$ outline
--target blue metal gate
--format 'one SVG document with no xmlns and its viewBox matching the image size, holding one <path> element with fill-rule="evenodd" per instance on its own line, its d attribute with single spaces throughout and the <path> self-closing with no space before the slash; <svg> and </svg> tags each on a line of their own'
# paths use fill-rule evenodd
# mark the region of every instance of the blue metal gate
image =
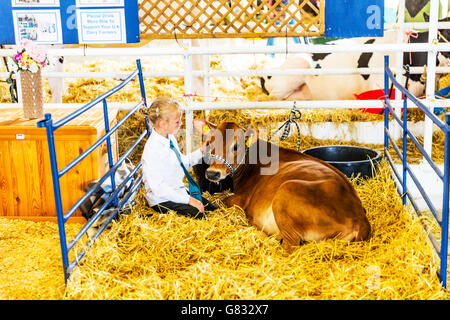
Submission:
<svg viewBox="0 0 450 320">
<path fill-rule="evenodd" d="M 384 103 L 385 103 L 384 116 L 384 154 L 399 182 L 396 187 L 402 198 L 404 206 L 407 202 L 407 197 L 419 217 L 422 217 L 422 213 L 407 187 L 407 180 L 408 174 L 411 179 L 417 188 L 441 229 L 441 237 L 440 244 L 430 231 L 428 235 L 433 246 L 440 258 L 440 279 L 443 287 L 447 287 L 447 265 L 448 243 L 449 211 L 449 199 L 450 139 L 450 113 L 445 114 L 445 124 L 432 112 L 406 89 L 397 82 L 393 73 L 389 68 L 389 61 L 388 56 L 385 56 Z M 445 136 L 444 165 L 444 172 L 442 173 L 440 169 L 427 153 L 413 133 L 407 128 L 407 102 L 408 98 L 412 102 L 444 132 Z M 443 183 L 443 190 L 442 217 L 440 217 L 429 196 L 412 170 L 407 161 L 407 140 L 408 136 L 426 160 Z M 403 93 L 403 119 L 400 119 L 394 112 L 389 99 L 389 81 L 399 90 Z M 402 129 L 403 141 L 403 150 L 401 151 L 390 134 L 389 131 L 389 111 Z M 389 141 L 402 162 L 402 174 L 398 172 L 389 153 Z"/>
<path fill-rule="evenodd" d="M 45 119 L 38 122 L 37 125 L 40 128 L 46 128 L 50 159 L 56 209 L 60 240 L 64 275 L 66 284 L 70 275 L 74 268 L 85 255 L 86 251 L 104 230 L 117 214 L 127 203 L 130 198 L 138 189 L 142 182 L 142 177 L 135 179 L 132 185 L 126 193 L 119 200 L 118 195 L 133 178 L 142 165 L 140 163 L 128 174 L 120 185 L 116 186 L 115 179 L 115 172 L 119 167 L 136 147 L 147 136 L 147 130 L 144 131 L 130 148 L 114 163 L 110 138 L 126 120 L 143 106 L 147 109 L 142 69 L 140 60 L 137 60 L 137 69 L 121 83 L 112 89 L 55 123 L 54 124 L 50 114 L 45 114 Z M 57 152 L 55 145 L 54 132 L 99 103 L 103 104 L 105 130 L 105 134 L 64 168 L 59 171 L 56 157 Z M 109 171 L 83 196 L 65 213 L 63 212 L 61 196 L 60 180 L 66 173 L 98 147 L 106 141 L 108 154 Z M 112 188 L 112 192 L 105 202 L 94 216 L 93 215 L 74 238 L 67 244 L 66 235 L 65 224 L 68 220 L 84 202 L 92 196 L 109 177 Z M 115 125 L 109 129 L 108 108 L 106 99 L 124 87 L 138 76 L 142 100 L 136 105 Z M 102 214 L 113 202 L 114 209 L 111 215 L 107 220 L 90 239 L 73 261 L 69 261 L 69 252 L 73 249 L 75 245 Z"/>
</svg>

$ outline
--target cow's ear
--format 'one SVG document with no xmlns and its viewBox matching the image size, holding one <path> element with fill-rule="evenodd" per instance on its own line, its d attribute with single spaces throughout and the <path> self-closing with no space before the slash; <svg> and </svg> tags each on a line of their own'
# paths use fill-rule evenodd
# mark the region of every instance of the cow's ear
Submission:
<svg viewBox="0 0 450 320">
<path fill-rule="evenodd" d="M 216 129 L 217 126 L 214 124 L 203 119 L 195 119 L 193 122 L 194 128 L 196 132 L 203 134 L 207 134 L 212 129 Z"/>
<path fill-rule="evenodd" d="M 245 134 L 245 143 L 247 147 L 248 147 L 257 141 L 259 134 L 257 130 L 253 129 L 248 129 Z"/>
<path fill-rule="evenodd" d="M 427 22 L 429 22 L 429 15 L 427 13 L 423 12 L 424 21 Z"/>
</svg>

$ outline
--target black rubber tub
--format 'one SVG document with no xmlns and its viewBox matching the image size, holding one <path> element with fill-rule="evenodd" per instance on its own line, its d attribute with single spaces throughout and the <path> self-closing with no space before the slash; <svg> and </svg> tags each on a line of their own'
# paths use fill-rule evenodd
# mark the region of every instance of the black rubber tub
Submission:
<svg viewBox="0 0 450 320">
<path fill-rule="evenodd" d="M 374 176 L 376 167 L 383 157 L 380 151 L 362 147 L 352 146 L 330 145 L 332 146 L 324 146 L 316 147 L 304 150 L 303 153 L 304 153 L 325 161 L 332 165 L 342 172 L 348 177 L 355 176 L 359 173 L 362 178 L 370 178 Z"/>
</svg>

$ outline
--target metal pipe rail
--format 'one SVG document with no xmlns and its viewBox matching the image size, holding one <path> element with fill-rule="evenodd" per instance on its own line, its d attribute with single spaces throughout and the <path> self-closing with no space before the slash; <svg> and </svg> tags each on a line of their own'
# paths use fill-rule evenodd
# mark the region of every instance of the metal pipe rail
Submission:
<svg viewBox="0 0 450 320">
<path fill-rule="evenodd" d="M 255 54 L 286 53 L 286 46 L 279 45 L 273 46 L 257 45 L 259 46 L 211 47 L 171 48 L 151 48 L 147 47 L 133 48 L 93 48 L 89 47 L 77 48 L 48 49 L 48 55 L 53 56 L 82 56 L 87 57 L 91 56 L 112 57 L 120 56 L 125 57 L 161 56 L 186 55 L 223 55 L 246 54 Z M 448 51 L 449 44 L 445 43 L 403 43 L 401 44 L 359 44 L 350 46 L 346 45 L 336 44 L 331 46 L 326 44 L 309 45 L 305 44 L 297 44 L 289 45 L 288 53 L 344 53 L 353 52 L 357 53 L 362 52 L 426 52 L 430 50 L 437 51 Z M 14 49 L 0 49 L 0 56 L 12 56 L 14 53 Z"/>
<path fill-rule="evenodd" d="M 58 172 L 58 177 L 61 178 L 65 174 L 78 163 L 91 153 L 94 150 L 109 138 L 130 116 L 144 105 L 144 103 L 140 102 L 123 118 L 110 130 L 107 130 L 107 133 L 104 135 L 91 146 L 76 158 L 64 168 Z M 107 100 L 102 100 L 105 101 Z"/>
<path fill-rule="evenodd" d="M 45 114 L 45 118 L 37 123 L 38 128 L 46 128 L 49 151 L 53 185 L 58 225 L 65 283 L 67 282 L 73 269 L 83 257 L 87 249 L 91 246 L 93 242 L 105 229 L 118 213 L 128 202 L 132 194 L 134 194 L 142 183 L 142 177 L 134 179 L 135 175 L 141 167 L 140 163 L 127 175 L 122 183 L 118 186 L 115 185 L 115 175 L 117 169 L 144 138 L 148 134 L 146 129 L 135 142 L 121 157 L 116 163 L 114 163 L 110 136 L 133 114 L 143 106 L 147 108 L 142 70 L 140 60 L 137 60 L 137 69 L 117 86 L 89 102 L 59 121 L 54 124 L 50 113 Z M 105 134 L 95 142 L 85 151 L 59 172 L 56 157 L 56 153 L 54 133 L 57 129 L 65 125 L 88 110 L 98 105 L 102 101 L 103 109 L 103 116 L 105 123 Z M 79 199 L 65 215 L 63 211 L 61 197 L 60 178 L 81 161 L 89 154 L 106 141 L 108 155 L 109 171 L 99 179 L 92 189 Z M 109 177 L 111 181 L 111 185 L 113 190 L 106 201 L 91 219 L 87 222 L 73 239 L 67 244 L 65 224 L 74 213 Z M 142 101 L 137 104 L 115 125 L 109 129 L 108 109 L 107 98 L 121 89 L 138 76 L 140 87 Z M 75 258 L 71 263 L 69 260 L 69 252 L 88 230 L 113 202 L 114 208 L 108 218 Z M 132 181 L 134 182 L 120 200 L 118 198 L 119 193 Z"/>
<path fill-rule="evenodd" d="M 385 153 L 385 156 L 389 164 L 397 179 L 398 180 L 394 180 L 398 193 L 401 194 L 403 193 L 403 187 L 398 181 L 402 181 L 402 177 L 395 168 L 394 162 L 391 157 L 389 153 Z M 418 207 L 409 191 L 407 191 L 406 195 L 407 195 L 415 211 L 419 218 L 423 218 L 423 215 Z M 437 254 L 439 255 L 440 251 L 440 245 L 437 240 L 433 237 L 428 236 L 428 238 L 432 244 Z M 427 234 L 431 234 L 431 228 L 424 224 L 423 225 L 424 229 Z"/>
<path fill-rule="evenodd" d="M 440 119 L 423 104 L 412 94 L 407 90 L 405 89 L 406 90 L 401 90 L 403 94 L 423 111 L 426 115 L 429 118 L 443 131 L 447 130 L 447 125 L 443 123 Z M 400 83 L 395 79 L 395 77 L 392 72 L 389 68 L 389 66 L 385 67 L 385 69 L 388 76 L 393 83 L 394 83 L 395 87 L 404 89 Z"/>
<path fill-rule="evenodd" d="M 125 187 L 128 182 L 138 170 L 142 166 L 139 163 L 121 184 L 120 186 L 115 189 L 115 190 L 107 199 L 96 214 L 86 223 L 74 238 L 67 246 L 67 250 L 70 251 L 86 232 L 93 224 L 100 217 L 104 211 L 117 196 L 121 190 Z M 120 210 L 117 207 L 116 210 Z"/>
<path fill-rule="evenodd" d="M 384 74 L 384 68 L 346 68 L 308 69 L 298 69 L 280 70 L 276 69 L 258 70 L 237 70 L 207 71 L 193 70 L 191 76 L 198 77 L 206 76 L 210 78 L 215 77 L 233 77 L 233 76 L 248 77 L 303 75 L 334 75 L 357 74 Z M 48 78 L 123 78 L 129 74 L 125 72 L 119 71 L 117 72 L 43 72 L 41 77 Z M 165 71 L 161 72 L 143 72 L 144 78 L 180 78 L 184 77 L 185 73 L 181 71 Z M 424 67 L 410 67 L 410 74 L 422 74 L 424 71 Z M 436 67 L 436 73 L 450 73 L 450 67 Z M 8 78 L 10 73 L 4 72 L 0 74 L 0 78 Z M 391 68 L 395 72 L 403 72 L 403 69 Z"/>
<path fill-rule="evenodd" d="M 443 179 L 443 175 L 440 169 L 439 168 L 431 158 L 414 135 L 409 131 L 405 132 L 411 139 L 416 146 L 427 161 L 432 168 L 441 179 L 442 180 Z M 388 107 L 391 114 L 396 121 L 400 126 L 403 126 L 403 121 L 398 118 L 393 109 L 389 100 L 387 100 L 386 103 L 387 107 Z M 402 158 L 402 154 L 399 154 L 399 157 Z M 393 145 L 394 147 L 397 145 Z M 389 134 L 389 132 L 386 133 Z M 392 137 L 391 140 L 393 140 Z"/>
<path fill-rule="evenodd" d="M 122 156 L 98 182 L 83 196 L 78 200 L 66 214 L 64 217 L 64 222 L 66 222 L 75 212 L 92 194 L 98 190 L 101 185 L 105 182 L 107 178 L 111 176 L 126 159 L 136 147 L 143 139 L 147 133 L 145 130 L 141 135 L 136 141 Z"/>
<path fill-rule="evenodd" d="M 135 193 L 141 184 L 143 179 L 141 176 L 125 196 L 124 194 L 124 198 L 118 205 L 118 207 L 114 209 L 113 214 L 109 217 L 107 221 L 105 221 L 97 232 L 92 237 L 86 245 L 80 252 L 74 260 L 67 269 L 69 274 L 71 273 L 74 268 L 78 263 L 84 256 L 87 250 L 94 242 L 116 216 L 119 212 L 121 207 L 123 207 L 127 202 L 131 195 Z M 132 171 L 135 172 L 142 166 L 140 164 Z M 131 176 L 131 173 L 126 180 L 128 181 Z"/>
<path fill-rule="evenodd" d="M 397 189 L 402 198 L 403 205 L 407 205 L 407 197 L 419 218 L 423 216 L 413 197 L 407 187 L 407 177 L 410 176 L 414 184 L 430 210 L 434 218 L 441 228 L 441 233 L 440 246 L 438 241 L 429 230 L 430 228 L 421 221 L 436 252 L 440 258 L 440 270 L 439 275 L 442 286 L 447 288 L 447 275 L 449 212 L 450 152 L 450 113 L 446 113 L 444 124 L 440 119 L 406 89 L 397 82 L 392 72 L 389 68 L 389 57 L 385 55 L 385 77 L 384 84 L 385 96 L 384 101 L 385 107 L 384 111 L 385 117 L 384 131 L 385 131 L 384 153 L 397 179 L 396 183 Z M 425 113 L 426 117 L 440 128 L 445 133 L 444 170 L 443 174 L 434 162 L 424 148 L 420 144 L 412 132 L 407 129 L 407 121 L 408 99 L 412 101 L 421 111 Z M 442 213 L 440 217 L 439 214 L 427 193 L 414 173 L 408 164 L 407 160 L 407 140 L 408 137 L 412 140 L 421 153 L 443 183 L 443 193 Z M 391 105 L 388 93 L 390 81 L 403 95 L 403 117 L 402 121 L 395 113 Z M 401 151 L 392 137 L 389 132 L 389 111 L 403 130 L 403 150 Z M 398 156 L 402 161 L 402 175 L 398 172 L 389 153 L 389 142 L 392 144 Z"/>
<path fill-rule="evenodd" d="M 431 158 L 425 151 L 421 146 L 417 139 L 409 130 L 405 130 L 403 137 L 404 141 L 403 142 L 404 148 L 402 153 L 399 148 L 390 134 L 389 130 L 386 127 L 384 130 L 390 141 L 399 158 L 403 159 L 404 156 L 406 143 L 406 137 L 409 136 L 411 137 L 421 153 L 431 166 L 442 181 L 443 176 L 440 170 L 435 163 Z M 402 169 L 407 171 L 410 175 L 415 184 L 431 211 L 433 215 L 441 227 L 441 219 L 434 213 L 438 212 L 428 196 L 415 175 L 409 167 L 405 165 L 405 162 L 401 163 L 406 166 Z M 388 100 L 386 104 L 387 105 L 391 114 L 401 127 L 403 127 L 403 121 L 398 118 Z M 399 180 L 399 175 L 395 168 L 393 168 Z M 406 114 L 404 112 L 404 117 Z M 406 195 L 404 193 L 403 197 Z M 408 191 L 405 192 L 408 193 Z"/>
<path fill-rule="evenodd" d="M 62 126 L 66 124 L 99 103 L 118 91 L 122 88 L 137 76 L 139 72 L 139 70 L 134 71 L 130 76 L 117 86 L 88 103 L 83 107 L 71 114 L 57 122 L 53 125 L 54 130 L 55 130 Z"/>
<path fill-rule="evenodd" d="M 256 101 L 234 102 L 227 101 L 207 102 L 192 102 L 192 105 L 188 106 L 181 105 L 181 108 L 185 111 L 208 110 L 212 109 L 217 110 L 235 110 L 244 109 L 248 110 L 255 109 L 292 109 L 294 101 L 283 100 L 285 101 Z M 384 108 L 383 100 L 326 100 L 322 101 L 318 100 L 297 100 L 296 105 L 301 108 L 308 109 L 339 109 L 344 108 L 348 109 L 359 108 Z M 51 103 L 47 103 L 43 105 L 45 109 L 57 108 L 62 109 L 71 109 L 78 108 L 84 105 L 79 103 L 67 103 L 61 104 Z M 108 103 L 121 111 L 127 111 L 132 109 L 136 104 L 128 102 L 122 103 L 112 102 Z M 438 100 L 429 103 L 431 108 L 437 107 L 450 108 L 450 98 L 443 100 Z M 5 103 L 0 105 L 0 110 L 21 107 L 16 103 Z M 389 103 L 395 108 L 400 108 L 404 102 L 394 100 Z M 418 108 L 416 105 L 408 100 L 408 108 Z M 419 99 L 418 101 L 425 103 L 425 99 Z"/>
</svg>

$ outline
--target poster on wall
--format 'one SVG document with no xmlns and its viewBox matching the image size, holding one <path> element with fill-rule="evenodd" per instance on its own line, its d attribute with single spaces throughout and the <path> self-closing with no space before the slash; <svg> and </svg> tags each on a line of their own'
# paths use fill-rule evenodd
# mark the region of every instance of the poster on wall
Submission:
<svg viewBox="0 0 450 320">
<path fill-rule="evenodd" d="M 12 0 L 6 0 L 0 7 L 0 29 L 0 44 L 13 45 L 25 39 L 31 40 L 40 44 L 80 44 L 135 43 L 140 42 L 138 4 L 138 0 Z"/>
<path fill-rule="evenodd" d="M 126 38 L 125 15 L 124 9 L 110 9 L 106 10 L 94 9 L 87 9 L 83 10 L 77 10 L 77 21 L 79 21 L 78 36 L 80 44 L 93 43 L 126 43 Z"/>
<path fill-rule="evenodd" d="M 14 31 L 16 42 L 19 42 L 26 39 L 41 44 L 62 44 L 62 35 L 60 11 L 58 10 L 35 10 L 31 11 L 22 10 L 18 11 L 14 10 L 13 15 Z"/>
<path fill-rule="evenodd" d="M 12 7 L 21 7 L 19 6 L 28 7 L 34 7 L 32 6 L 39 7 L 46 7 L 44 6 L 59 7 L 60 5 L 60 1 L 58 0 L 11 0 L 12 2 Z"/>
</svg>

